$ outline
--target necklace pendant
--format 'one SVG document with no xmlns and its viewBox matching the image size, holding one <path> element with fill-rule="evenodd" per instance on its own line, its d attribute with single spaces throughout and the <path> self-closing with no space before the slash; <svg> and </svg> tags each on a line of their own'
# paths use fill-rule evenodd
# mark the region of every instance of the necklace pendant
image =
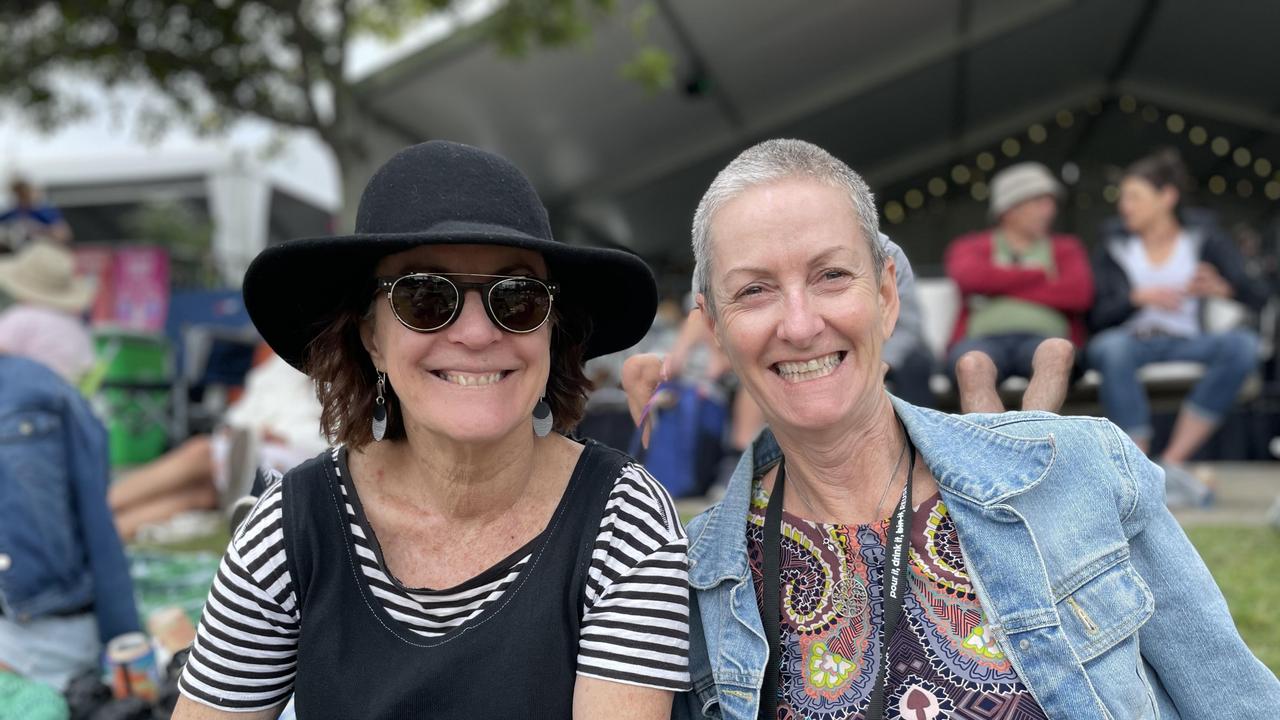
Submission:
<svg viewBox="0 0 1280 720">
<path fill-rule="evenodd" d="M 868 596 L 865 586 L 861 580 L 855 577 L 844 577 L 839 580 L 833 588 L 832 601 L 833 610 L 838 614 L 845 617 L 860 615 L 866 611 L 868 604 Z"/>
</svg>

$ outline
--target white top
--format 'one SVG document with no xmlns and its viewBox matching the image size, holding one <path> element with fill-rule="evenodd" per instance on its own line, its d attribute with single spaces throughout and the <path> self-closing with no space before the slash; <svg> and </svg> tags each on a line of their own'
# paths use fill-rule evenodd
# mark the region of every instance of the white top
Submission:
<svg viewBox="0 0 1280 720">
<path fill-rule="evenodd" d="M 1192 280 L 1199 262 L 1192 239 L 1185 231 L 1176 238 L 1174 251 L 1163 264 L 1153 265 L 1140 239 L 1132 235 L 1124 245 L 1117 259 L 1129 278 L 1132 289 L 1171 288 L 1184 290 Z M 1200 298 L 1186 296 L 1177 311 L 1148 306 L 1139 308 L 1124 324 L 1133 333 L 1146 333 L 1155 332 L 1184 337 L 1198 336 L 1201 332 L 1198 321 Z"/>
<path fill-rule="evenodd" d="M 247 429 L 257 438 L 269 432 L 306 459 L 312 457 L 326 449 L 329 443 L 320 431 L 321 406 L 316 395 L 315 382 L 273 353 L 270 358 L 250 370 L 246 376 L 243 395 L 225 412 L 223 423 L 232 427 Z"/>
</svg>

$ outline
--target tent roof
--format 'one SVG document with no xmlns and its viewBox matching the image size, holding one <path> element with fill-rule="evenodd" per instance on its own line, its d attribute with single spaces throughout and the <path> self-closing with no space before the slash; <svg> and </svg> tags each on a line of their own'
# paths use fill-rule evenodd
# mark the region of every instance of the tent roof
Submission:
<svg viewBox="0 0 1280 720">
<path fill-rule="evenodd" d="M 530 175 L 554 211 L 591 217 L 596 225 L 614 225 L 614 238 L 641 250 L 669 244 L 674 227 L 686 227 L 693 204 L 718 167 L 747 144 L 766 137 L 797 136 L 819 143 L 861 171 L 878 190 L 985 148 L 1032 123 L 1052 121 L 1056 112 L 1123 95 L 1220 123 L 1233 146 L 1243 142 L 1280 163 L 1280 86 L 1272 75 L 1280 63 L 1280 4 L 1251 2 L 1204 3 L 1190 0 L 920 0 L 909 4 L 817 0 L 799 5 L 765 0 L 654 1 L 647 38 L 675 58 L 679 88 L 652 95 L 619 73 L 640 45 L 632 29 L 638 2 L 621 2 L 617 11 L 601 20 L 586 47 L 536 51 L 521 59 L 505 57 L 483 38 L 483 22 L 383 68 L 360 81 L 356 91 L 379 126 L 408 142 L 444 137 L 490 148 L 510 157 Z M 1108 114 L 1082 115 L 1063 153 L 1091 152 L 1133 159 L 1123 133 L 1108 143 Z"/>
</svg>

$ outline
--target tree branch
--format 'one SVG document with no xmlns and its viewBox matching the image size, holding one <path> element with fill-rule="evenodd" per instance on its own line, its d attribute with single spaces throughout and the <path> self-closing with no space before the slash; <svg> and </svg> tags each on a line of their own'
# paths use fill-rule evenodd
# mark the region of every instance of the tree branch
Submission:
<svg viewBox="0 0 1280 720">
<path fill-rule="evenodd" d="M 317 129 L 323 124 L 312 94 L 315 86 L 315 80 L 311 68 L 311 55 L 319 46 L 321 59 L 323 62 L 323 45 L 306 24 L 305 20 L 301 11 L 302 3 L 296 2 L 291 4 L 291 16 L 293 20 L 293 31 L 297 38 L 296 42 L 304 90 L 303 94 L 313 124 Z"/>
</svg>

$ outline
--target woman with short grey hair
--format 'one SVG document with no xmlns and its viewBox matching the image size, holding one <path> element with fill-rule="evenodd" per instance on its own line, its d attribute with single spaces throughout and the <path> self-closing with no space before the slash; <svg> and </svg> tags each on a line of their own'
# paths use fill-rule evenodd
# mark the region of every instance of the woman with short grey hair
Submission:
<svg viewBox="0 0 1280 720">
<path fill-rule="evenodd" d="M 1115 426 L 1105 420 L 1032 413 L 950 416 L 913 406 L 890 395 L 883 386 L 880 350 L 900 310 L 892 260 L 879 267 L 873 198 L 856 174 L 820 148 L 795 140 L 770 140 L 747 150 L 718 176 L 696 214 L 693 236 L 701 291 L 697 300 L 711 332 L 770 426 L 744 454 L 721 501 L 689 524 L 693 690 L 676 702 L 679 716 L 739 718 L 1013 717 L 1034 718 L 1274 717 L 1280 706 L 1280 682 L 1244 645 L 1212 578 L 1163 502 L 1163 474 Z"/>
</svg>

